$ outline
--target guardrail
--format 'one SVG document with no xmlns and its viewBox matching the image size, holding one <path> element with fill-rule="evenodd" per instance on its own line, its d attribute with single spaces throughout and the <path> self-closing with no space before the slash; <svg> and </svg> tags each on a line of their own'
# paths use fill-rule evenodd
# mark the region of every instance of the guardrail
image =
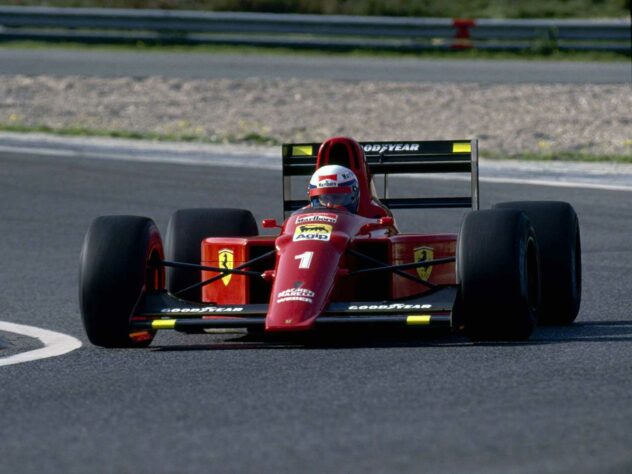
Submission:
<svg viewBox="0 0 632 474">
<path fill-rule="evenodd" d="M 219 44 L 343 50 L 360 49 L 379 49 L 403 51 L 466 49 L 470 48 L 499 51 L 508 50 L 531 50 L 535 51 L 568 50 L 629 52 L 631 43 L 630 19 L 596 20 L 494 20 L 345 16 L 149 10 L 28 7 L 0 7 L 0 40 L 32 40 L 95 43 Z"/>
</svg>

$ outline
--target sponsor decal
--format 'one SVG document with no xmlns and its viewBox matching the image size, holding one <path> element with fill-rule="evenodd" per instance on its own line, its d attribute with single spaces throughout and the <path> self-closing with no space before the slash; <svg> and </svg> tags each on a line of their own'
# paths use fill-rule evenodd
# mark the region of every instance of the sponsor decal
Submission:
<svg viewBox="0 0 632 474">
<path fill-rule="evenodd" d="M 420 247 L 414 249 L 414 262 L 421 262 L 433 259 L 434 252 L 433 248 L 429 247 Z M 420 267 L 416 268 L 417 272 L 419 276 L 422 280 L 428 280 L 432 271 L 432 265 L 427 267 Z"/>
<path fill-rule="evenodd" d="M 338 185 L 342 185 L 346 181 L 353 179 L 354 175 L 350 172 L 339 172 L 338 174 L 322 175 L 318 176 L 318 180 L 317 187 L 322 188 L 337 187 Z"/>
<path fill-rule="evenodd" d="M 292 149 L 292 156 L 311 156 L 312 154 L 312 146 L 310 145 L 306 145 L 302 146 L 293 146 Z"/>
<path fill-rule="evenodd" d="M 369 305 L 350 305 L 347 310 L 408 310 L 412 309 L 416 310 L 423 309 L 429 309 L 433 306 L 430 304 L 406 304 L 395 303 L 391 304 Z"/>
<path fill-rule="evenodd" d="M 347 180 L 352 179 L 353 175 L 351 173 L 345 172 L 341 172 L 340 175 L 343 179 L 343 180 Z"/>
<path fill-rule="evenodd" d="M 241 312 L 245 309 L 242 307 L 228 307 L 206 306 L 208 307 L 170 308 L 161 309 L 161 313 L 218 313 L 237 312 Z"/>
<path fill-rule="evenodd" d="M 333 214 L 310 214 L 312 215 L 299 216 L 296 220 L 296 224 L 302 224 L 316 222 L 323 222 L 333 224 L 337 222 L 337 215 Z"/>
<path fill-rule="evenodd" d="M 312 303 L 315 295 L 313 291 L 303 288 L 292 288 L 282 291 L 277 294 L 277 303 L 280 303 L 292 301 L 299 301 L 308 303 Z"/>
<path fill-rule="evenodd" d="M 328 179 L 324 180 L 320 180 L 318 184 L 318 188 L 323 188 L 336 187 L 337 185 L 337 181 Z"/>
<path fill-rule="evenodd" d="M 294 234 L 293 241 L 329 241 L 331 236 L 332 226 L 328 224 L 305 224 L 303 225 L 298 225 L 295 230 Z"/>
<path fill-rule="evenodd" d="M 234 269 L 234 254 L 233 250 L 225 248 L 218 251 L 218 260 L 221 268 L 230 269 Z M 226 274 L 221 280 L 226 287 L 230 282 L 233 274 Z"/>
<path fill-rule="evenodd" d="M 419 143 L 406 143 L 390 144 L 387 143 L 383 144 L 365 144 L 363 147 L 365 152 L 379 152 L 377 153 L 390 152 L 412 151 L 416 152 L 419 151 L 420 147 Z"/>
</svg>

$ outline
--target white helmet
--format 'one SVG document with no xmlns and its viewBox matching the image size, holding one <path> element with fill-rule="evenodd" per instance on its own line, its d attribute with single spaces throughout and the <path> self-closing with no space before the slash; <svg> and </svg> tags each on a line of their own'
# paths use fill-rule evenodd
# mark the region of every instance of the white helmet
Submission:
<svg viewBox="0 0 632 474">
<path fill-rule="evenodd" d="M 312 175 L 309 186 L 308 193 L 310 201 L 312 207 L 325 207 L 329 208 L 344 207 L 351 212 L 357 212 L 359 200 L 359 185 L 358 180 L 353 171 L 345 167 L 338 165 L 328 165 L 320 168 Z"/>
</svg>

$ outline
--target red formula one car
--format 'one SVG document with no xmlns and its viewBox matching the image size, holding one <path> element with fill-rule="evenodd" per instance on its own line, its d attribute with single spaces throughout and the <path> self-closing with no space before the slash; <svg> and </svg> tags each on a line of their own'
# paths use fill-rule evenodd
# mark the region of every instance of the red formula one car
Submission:
<svg viewBox="0 0 632 474">
<path fill-rule="evenodd" d="M 106 347 L 147 346 L 158 330 L 168 329 L 197 334 L 215 328 L 247 328 L 268 333 L 313 331 L 318 328 L 361 327 L 441 328 L 465 332 L 473 340 L 523 340 L 529 337 L 537 323 L 568 324 L 576 318 L 581 297 L 581 255 L 578 219 L 571 205 L 561 202 L 511 202 L 499 204 L 490 210 L 478 210 L 478 165 L 476 141 L 359 142 L 340 137 L 317 143 L 283 145 L 284 221 L 280 226 L 274 219 L 263 220 L 263 228 L 280 228 L 277 236 L 260 236 L 251 212 L 239 209 L 185 209 L 177 211 L 170 220 L 164 249 L 158 229 L 150 218 L 131 216 L 106 216 L 95 219 L 87 233 L 81 255 L 80 282 L 80 306 L 84 326 L 91 343 Z M 471 178 L 471 194 L 465 197 L 377 198 L 372 175 L 384 174 L 385 190 L 389 174 L 430 173 L 467 172 Z M 400 233 L 390 210 L 469 207 L 458 234 Z M 292 199 L 291 178 L 312 176 L 309 193 L 310 201 Z M 352 207 L 335 202 L 340 197 L 353 200 Z M 345 169 L 341 175 L 327 174 L 326 169 Z"/>
</svg>

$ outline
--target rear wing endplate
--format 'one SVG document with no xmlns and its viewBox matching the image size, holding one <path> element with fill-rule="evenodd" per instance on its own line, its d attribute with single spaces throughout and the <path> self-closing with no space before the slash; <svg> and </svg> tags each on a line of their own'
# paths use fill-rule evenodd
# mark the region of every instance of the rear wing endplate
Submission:
<svg viewBox="0 0 632 474">
<path fill-rule="evenodd" d="M 437 141 L 363 142 L 359 143 L 363 149 L 372 175 L 384 175 L 384 194 L 379 200 L 390 209 L 445 208 L 470 208 L 474 210 L 479 209 L 478 168 L 478 140 Z M 471 191 L 470 196 L 398 198 L 388 198 L 388 174 L 426 174 L 428 173 L 470 173 Z M 316 161 L 320 143 L 283 144 L 282 153 L 283 193 L 284 213 L 286 217 L 289 213 L 306 205 L 306 200 L 292 200 L 291 189 L 291 176 L 309 176 L 315 171 Z"/>
</svg>

